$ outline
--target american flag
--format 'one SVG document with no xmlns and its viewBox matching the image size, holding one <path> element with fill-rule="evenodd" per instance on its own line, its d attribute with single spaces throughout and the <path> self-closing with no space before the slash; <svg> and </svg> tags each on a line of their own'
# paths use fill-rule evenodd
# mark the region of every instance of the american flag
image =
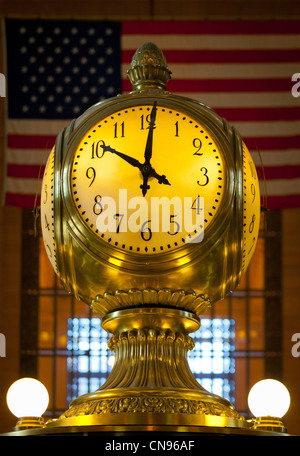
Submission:
<svg viewBox="0 0 300 456">
<path fill-rule="evenodd" d="M 163 51 L 173 76 L 166 87 L 169 91 L 201 101 L 211 107 L 239 130 L 252 155 L 261 179 L 263 197 L 269 209 L 279 209 L 300 207 L 300 98 L 297 91 L 292 93 L 294 75 L 300 72 L 300 21 L 127 21 L 123 22 L 99 21 L 18 20 L 8 19 L 6 24 L 8 102 L 5 204 L 33 208 L 36 194 L 40 192 L 40 183 L 46 160 L 60 130 L 92 105 L 99 101 L 131 90 L 131 85 L 125 75 L 137 48 L 146 41 L 152 41 Z"/>
</svg>

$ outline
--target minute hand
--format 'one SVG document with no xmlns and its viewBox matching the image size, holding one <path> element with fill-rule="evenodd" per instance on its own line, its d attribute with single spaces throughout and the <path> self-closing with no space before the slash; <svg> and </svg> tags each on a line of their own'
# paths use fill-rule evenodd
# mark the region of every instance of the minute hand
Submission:
<svg viewBox="0 0 300 456">
<path fill-rule="evenodd" d="M 149 130 L 144 154 L 145 162 L 144 164 L 149 164 L 152 156 L 153 138 L 153 131 L 155 128 L 156 113 L 157 109 L 156 105 L 156 101 L 155 101 L 150 115 Z"/>
</svg>

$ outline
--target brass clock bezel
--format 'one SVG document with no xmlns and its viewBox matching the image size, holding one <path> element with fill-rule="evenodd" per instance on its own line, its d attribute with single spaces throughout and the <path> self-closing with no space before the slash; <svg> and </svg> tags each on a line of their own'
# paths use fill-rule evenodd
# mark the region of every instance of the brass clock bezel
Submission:
<svg viewBox="0 0 300 456">
<path fill-rule="evenodd" d="M 212 246 L 220 242 L 222 232 L 225 228 L 230 214 L 230 208 L 234 198 L 236 182 L 235 175 L 235 161 L 230 148 L 229 140 L 221 127 L 220 122 L 216 123 L 216 117 L 220 119 L 213 111 L 192 100 L 175 95 L 163 93 L 153 94 L 131 94 L 119 96 L 94 106 L 87 111 L 78 119 L 76 129 L 73 125 L 65 150 L 65 155 L 62 159 L 60 179 L 60 193 L 63 204 L 67 212 L 68 233 L 92 256 L 104 263 L 122 270 L 141 275 L 148 273 L 168 272 L 189 264 L 194 260 L 206 255 Z M 199 244 L 187 244 L 167 252 L 148 254 L 124 251 L 113 245 L 109 244 L 94 233 L 83 221 L 74 202 L 71 185 L 71 175 L 73 158 L 81 138 L 95 123 L 119 110 L 152 103 L 156 100 L 159 105 L 182 112 L 196 120 L 209 130 L 220 152 L 225 163 L 226 179 L 226 185 L 220 206 L 215 215 L 213 220 L 205 231 L 203 241 Z M 141 265 L 146 267 L 141 271 Z M 200 105 L 204 108 L 199 110 Z M 61 203 L 56 202 L 56 206 Z"/>
</svg>

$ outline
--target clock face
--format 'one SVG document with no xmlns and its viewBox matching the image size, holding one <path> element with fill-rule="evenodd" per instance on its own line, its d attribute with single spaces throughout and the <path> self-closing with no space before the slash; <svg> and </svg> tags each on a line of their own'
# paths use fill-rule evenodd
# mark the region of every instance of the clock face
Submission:
<svg viewBox="0 0 300 456">
<path fill-rule="evenodd" d="M 54 269 L 57 273 L 56 252 L 56 247 L 54 229 L 54 171 L 55 151 L 54 147 L 51 152 L 47 161 L 43 178 L 41 194 L 41 224 L 44 243 L 47 254 Z"/>
<path fill-rule="evenodd" d="M 168 252 L 181 247 L 190 242 L 198 243 L 202 240 L 206 230 L 217 215 L 226 191 L 226 165 L 221 152 L 209 131 L 199 121 L 183 112 L 165 106 L 158 101 L 146 104 L 133 106 L 119 110 L 99 120 L 84 134 L 76 148 L 71 166 L 70 179 L 73 199 L 82 220 L 95 235 L 121 251 L 151 255 Z"/>
<path fill-rule="evenodd" d="M 245 144 L 243 142 L 243 219 L 243 241 L 242 264 L 242 273 L 244 273 L 248 266 L 256 245 L 259 233 L 260 217 L 260 195 L 259 182 L 255 166 L 251 156 Z"/>
</svg>

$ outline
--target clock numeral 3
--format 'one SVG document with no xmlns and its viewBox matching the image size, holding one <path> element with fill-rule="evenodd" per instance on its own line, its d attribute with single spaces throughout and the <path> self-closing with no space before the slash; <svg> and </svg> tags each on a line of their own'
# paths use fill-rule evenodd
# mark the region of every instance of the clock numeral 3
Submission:
<svg viewBox="0 0 300 456">
<path fill-rule="evenodd" d="M 205 178 L 205 181 L 201 181 L 205 183 L 200 183 L 200 180 L 197 181 L 197 184 L 200 186 L 206 186 L 208 184 L 209 180 L 209 178 L 207 174 L 208 171 L 206 167 L 203 167 L 199 170 L 203 173 L 203 177 Z"/>
</svg>

